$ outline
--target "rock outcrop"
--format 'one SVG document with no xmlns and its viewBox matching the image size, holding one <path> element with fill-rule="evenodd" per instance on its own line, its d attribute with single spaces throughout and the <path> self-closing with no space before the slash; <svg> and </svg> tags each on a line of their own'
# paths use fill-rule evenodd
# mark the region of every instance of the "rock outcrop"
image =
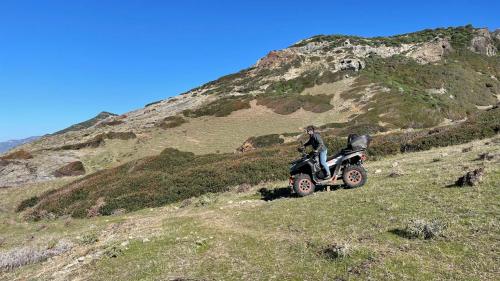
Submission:
<svg viewBox="0 0 500 281">
<path fill-rule="evenodd" d="M 497 49 L 490 33 L 487 29 L 480 29 L 476 31 L 476 35 L 472 38 L 469 48 L 473 52 L 488 56 L 494 56 L 496 55 L 498 50 Z M 495 36 L 499 36 L 499 34 L 497 33 L 493 35 Z"/>
<path fill-rule="evenodd" d="M 431 63 L 436 62 L 441 60 L 445 55 L 453 50 L 451 45 L 447 39 L 437 38 L 431 42 L 427 42 L 417 46 L 412 50 L 408 52 L 407 56 L 415 59 L 418 63 L 423 64 Z"/>
</svg>

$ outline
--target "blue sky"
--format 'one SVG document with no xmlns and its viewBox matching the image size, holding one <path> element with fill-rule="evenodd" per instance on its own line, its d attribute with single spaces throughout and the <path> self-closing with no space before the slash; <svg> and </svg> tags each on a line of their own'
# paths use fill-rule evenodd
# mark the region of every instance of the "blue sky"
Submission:
<svg viewBox="0 0 500 281">
<path fill-rule="evenodd" d="M 479 27 L 500 28 L 500 1 L 262 1 L 163 1 L 91 0 L 53 1 L 0 0 L 0 141 L 50 133 L 94 116 L 101 111 L 124 113 L 154 101 L 178 94 L 223 75 L 238 71 L 251 65 L 271 50 L 284 48 L 301 39 L 318 34 L 348 34 L 366 36 L 393 35 L 429 28 L 464 25 L 469 23 Z"/>
</svg>

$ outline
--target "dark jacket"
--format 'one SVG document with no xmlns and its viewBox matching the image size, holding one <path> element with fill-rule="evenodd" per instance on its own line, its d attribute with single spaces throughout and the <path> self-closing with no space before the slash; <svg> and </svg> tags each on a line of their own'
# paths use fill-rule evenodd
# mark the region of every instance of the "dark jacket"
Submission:
<svg viewBox="0 0 500 281">
<path fill-rule="evenodd" d="M 315 151 L 322 151 L 326 149 L 326 147 L 319 133 L 315 132 L 303 146 L 305 147 L 309 145 L 311 145 Z"/>
</svg>

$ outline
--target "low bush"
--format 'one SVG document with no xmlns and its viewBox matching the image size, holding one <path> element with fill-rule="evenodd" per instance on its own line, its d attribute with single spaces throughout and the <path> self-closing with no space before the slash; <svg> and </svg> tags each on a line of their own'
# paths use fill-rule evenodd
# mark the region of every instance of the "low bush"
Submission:
<svg viewBox="0 0 500 281">
<path fill-rule="evenodd" d="M 218 99 L 206 105 L 194 110 L 187 109 L 182 112 L 184 116 L 194 118 L 204 116 L 211 116 L 222 117 L 227 116 L 233 112 L 238 110 L 250 108 L 250 97 L 240 96 L 232 96 Z"/>
<path fill-rule="evenodd" d="M 176 127 L 180 126 L 185 123 L 187 123 L 187 120 L 180 116 L 171 116 L 164 118 L 159 124 L 158 126 L 163 129 L 175 128 Z"/>
<path fill-rule="evenodd" d="M 402 230 L 402 235 L 410 239 L 418 238 L 423 239 L 432 239 L 438 237 L 442 235 L 446 225 L 439 221 L 435 220 L 429 222 L 424 220 L 418 219 L 410 219 L 407 223 L 403 231 Z"/>
<path fill-rule="evenodd" d="M 90 232 L 85 234 L 81 237 L 80 242 L 83 245 L 90 245 L 95 243 L 99 241 L 97 233 L 93 232 Z"/>
<path fill-rule="evenodd" d="M 127 132 L 110 132 L 99 134 L 87 141 L 79 143 L 65 145 L 60 147 L 53 148 L 51 149 L 56 151 L 60 150 L 78 150 L 86 148 L 96 148 L 104 144 L 105 139 L 116 139 L 125 140 L 134 139 L 137 137 L 135 133 L 129 131 Z"/>
<path fill-rule="evenodd" d="M 146 104 L 145 107 L 150 107 L 150 106 L 158 104 L 162 102 L 161 100 L 159 101 L 157 101 Z"/>
<path fill-rule="evenodd" d="M 0 252 L 0 271 L 5 270 L 12 270 L 22 266 L 39 262 L 46 260 L 51 257 L 59 255 L 68 251 L 73 247 L 72 243 L 65 240 L 61 240 L 52 247 L 50 247 L 43 249 L 28 246 L 19 248 L 15 248 L 9 251 L 5 252 Z"/>
<path fill-rule="evenodd" d="M 276 113 L 286 115 L 293 113 L 301 108 L 307 111 L 318 113 L 321 113 L 329 110 L 334 107 L 330 104 L 331 96 L 325 95 L 312 95 L 288 94 L 286 95 L 262 95 L 257 98 L 257 104 L 265 106 L 271 109 Z"/>
<path fill-rule="evenodd" d="M 26 209 L 34 206 L 39 202 L 39 198 L 36 196 L 32 196 L 34 197 L 31 197 L 22 201 L 17 207 L 16 210 L 18 212 L 24 211 Z"/>
<path fill-rule="evenodd" d="M 252 137 L 247 140 L 246 142 L 250 143 L 254 148 L 262 148 L 280 144 L 284 143 L 284 140 L 277 134 L 271 134 L 269 135 L 265 135 L 256 137 Z"/>
<path fill-rule="evenodd" d="M 86 173 L 83 163 L 80 161 L 76 161 L 69 163 L 61 167 L 52 173 L 56 177 L 76 176 L 83 175 Z"/>
<path fill-rule="evenodd" d="M 324 256 L 327 259 L 333 260 L 340 259 L 350 256 L 351 252 L 351 249 L 349 244 L 345 244 L 343 245 L 334 243 L 334 244 L 329 245 L 320 251 L 320 254 Z"/>
</svg>

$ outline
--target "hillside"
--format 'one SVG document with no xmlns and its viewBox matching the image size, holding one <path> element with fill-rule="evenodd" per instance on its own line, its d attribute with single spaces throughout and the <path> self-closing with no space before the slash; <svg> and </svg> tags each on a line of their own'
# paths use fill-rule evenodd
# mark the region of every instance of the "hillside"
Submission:
<svg viewBox="0 0 500 281">
<path fill-rule="evenodd" d="M 144 158 L 86 176 L 60 188 L 23 202 L 21 210 L 31 207 L 24 217 L 37 220 L 49 217 L 69 215 L 76 217 L 88 217 L 127 212 L 149 207 L 156 207 L 209 193 L 215 193 L 227 191 L 233 186 L 288 179 L 288 163 L 297 157 L 297 143 L 277 144 L 271 142 L 259 149 L 239 154 L 232 153 L 196 155 L 190 152 L 184 152 L 171 148 L 167 148 L 157 156 Z M 453 125 L 435 129 L 403 134 L 397 133 L 375 136 L 367 153 L 374 158 L 413 151 L 427 150 L 436 147 L 465 143 L 472 140 L 496 136 L 500 131 L 500 107 L 496 107 L 480 114 L 459 125 Z M 346 140 L 341 138 L 324 133 L 323 137 L 328 148 L 333 153 L 345 147 Z"/>
<path fill-rule="evenodd" d="M 498 53 L 500 32 L 466 27 L 442 28 L 388 37 L 365 38 L 339 35 L 322 35 L 303 40 L 285 49 L 271 52 L 250 68 L 225 76 L 175 97 L 149 104 L 143 108 L 117 116 L 109 116 L 95 123 L 74 127 L 18 148 L 30 153 L 34 158 L 9 162 L 7 171 L 15 171 L 15 176 L 8 178 L 0 172 L 0 186 L 18 186 L 26 183 L 53 180 L 53 171 L 80 160 L 88 174 L 145 157 L 157 155 L 168 147 L 198 154 L 234 152 L 249 137 L 283 133 L 283 139 L 309 124 L 326 127 L 333 123 L 343 124 L 346 129 L 350 127 L 363 128 L 372 133 L 389 131 L 421 129 L 460 122 L 472 114 L 491 108 L 498 103 L 500 91 L 500 57 Z"/>
<path fill-rule="evenodd" d="M 497 159 L 480 158 L 483 154 L 500 155 L 498 137 L 415 153 L 399 154 L 368 162 L 369 178 L 367 185 L 359 189 L 340 189 L 330 192 L 318 192 L 312 196 L 301 198 L 290 197 L 284 180 L 234 188 L 224 193 L 207 195 L 177 203 L 130 213 L 84 219 L 66 218 L 27 222 L 15 210 L 21 201 L 65 184 L 68 180 L 60 179 L 52 183 L 27 186 L 22 193 L 16 188 L 0 189 L 0 219 L 5 222 L 0 230 L 0 265 L 22 263 L 48 252 L 52 258 L 45 260 L 32 259 L 32 264 L 1 272 L 0 280 L 136 280 L 388 280 L 497 280 L 499 271 L 498 254 L 500 232 L 498 228 L 500 167 Z M 460 188 L 451 185 L 466 171 L 479 167 L 485 167 L 483 182 L 477 186 Z M 423 224 L 431 228 L 432 236 L 419 235 L 417 231 Z M 390 176 L 396 169 L 399 176 Z M 17 249 L 16 255 L 10 254 L 12 249 Z"/>
<path fill-rule="evenodd" d="M 23 139 L 15 140 L 11 140 L 4 142 L 0 142 L 0 153 L 3 153 L 20 145 L 37 140 L 41 137 L 35 136 L 33 137 L 31 137 Z"/>
</svg>

